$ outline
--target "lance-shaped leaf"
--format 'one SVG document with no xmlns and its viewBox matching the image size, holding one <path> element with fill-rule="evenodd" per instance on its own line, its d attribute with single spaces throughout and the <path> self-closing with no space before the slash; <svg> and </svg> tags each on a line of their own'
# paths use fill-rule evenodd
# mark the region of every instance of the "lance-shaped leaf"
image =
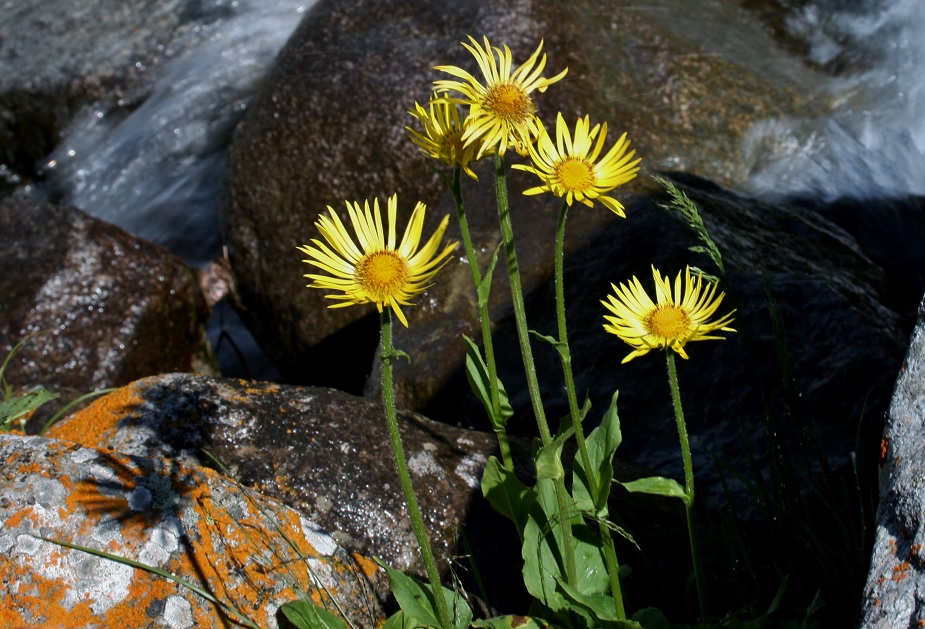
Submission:
<svg viewBox="0 0 925 629">
<path fill-rule="evenodd" d="M 586 444 L 591 470 L 586 470 L 581 456 L 576 456 L 573 477 L 573 493 L 578 508 L 585 512 L 593 513 L 599 517 L 606 517 L 608 513 L 607 502 L 613 477 L 613 459 L 616 451 L 622 441 L 622 437 L 617 409 L 618 392 L 614 392 L 611 402 L 601 424 L 590 433 L 586 440 Z"/>
</svg>

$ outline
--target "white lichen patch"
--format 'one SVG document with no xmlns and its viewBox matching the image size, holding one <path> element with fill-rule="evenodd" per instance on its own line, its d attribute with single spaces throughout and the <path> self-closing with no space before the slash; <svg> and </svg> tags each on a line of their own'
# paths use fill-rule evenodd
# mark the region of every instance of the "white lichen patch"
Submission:
<svg viewBox="0 0 925 629">
<path fill-rule="evenodd" d="M 441 480 L 445 478 L 445 472 L 433 456 L 432 452 L 426 450 L 413 455 L 408 461 L 409 470 L 420 476 L 431 475 Z"/>
<path fill-rule="evenodd" d="M 148 565 L 162 567 L 179 548 L 179 541 L 182 533 L 180 520 L 173 516 L 168 516 L 150 530 L 148 539 L 139 554 L 139 561 Z"/>
<path fill-rule="evenodd" d="M 188 629 L 194 626 L 193 612 L 191 604 L 185 599 L 179 596 L 172 596 L 167 599 L 162 618 L 166 625 L 172 629 Z"/>
<path fill-rule="evenodd" d="M 454 473 L 469 487 L 477 490 L 480 486 L 480 479 L 487 460 L 482 454 L 469 454 L 461 459 L 455 468 Z"/>
<path fill-rule="evenodd" d="M 33 474 L 30 484 L 35 502 L 45 508 L 51 510 L 56 510 L 64 504 L 66 494 L 66 490 L 59 481 L 50 478 L 46 478 Z"/>
</svg>

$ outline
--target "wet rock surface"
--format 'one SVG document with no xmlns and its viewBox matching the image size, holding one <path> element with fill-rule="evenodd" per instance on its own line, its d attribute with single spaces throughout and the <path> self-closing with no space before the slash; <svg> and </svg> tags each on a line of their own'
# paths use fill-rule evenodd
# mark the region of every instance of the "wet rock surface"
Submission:
<svg viewBox="0 0 925 629">
<path fill-rule="evenodd" d="M 5 626 L 121 627 L 163 626 L 178 629 L 222 626 L 230 620 L 212 602 L 162 576 L 52 542 L 58 540 L 114 554 L 167 572 L 200 587 L 263 627 L 278 627 L 275 615 L 280 605 L 306 595 L 315 602 L 333 608 L 330 596 L 358 627 L 372 627 L 382 615 L 369 582 L 378 569 L 371 561 L 350 555 L 322 530 L 294 511 L 209 470 L 184 466 L 174 461 L 127 456 L 54 440 L 0 434 L 0 454 L 5 462 L 0 476 L 0 545 L 4 587 L 0 599 L 0 618 Z"/>
<path fill-rule="evenodd" d="M 188 464 L 216 465 L 204 452 L 210 452 L 232 477 L 299 510 L 328 531 L 346 548 L 381 558 L 399 570 L 418 570 L 416 544 L 397 480 L 381 405 L 330 389 L 299 387 L 173 374 L 141 380 L 103 398 L 51 429 L 47 435 L 139 456 L 160 456 Z M 493 437 L 440 424 L 413 413 L 401 412 L 399 418 L 406 456 L 421 507 L 440 557 L 453 553 L 456 536 L 465 521 L 471 501 L 477 494 L 483 466 L 494 448 Z"/>
<path fill-rule="evenodd" d="M 14 345 L 33 335 L 6 368 L 5 379 L 16 385 L 42 385 L 53 391 L 65 389 L 86 393 L 95 389 L 122 385 L 144 376 L 170 371 L 214 372 L 211 351 L 205 336 L 206 306 L 194 271 L 164 250 L 73 208 L 35 201 L 6 199 L 0 202 L 0 306 L 0 350 L 4 358 Z"/>
<path fill-rule="evenodd" d="M 417 152 L 403 128 L 412 122 L 406 110 L 428 99 L 438 64 L 455 64 L 474 69 L 474 60 L 458 43 L 466 34 L 487 35 L 494 44 L 508 43 L 520 62 L 544 39 L 549 76 L 568 65 L 569 77 L 536 99 L 548 125 L 559 110 L 570 120 L 586 113 L 609 124 L 614 139 L 625 130 L 649 168 L 689 168 L 722 182 L 739 181 L 738 143 L 750 121 L 804 108 L 798 85 L 766 76 L 772 59 L 780 58 L 769 38 L 751 37 L 752 50 L 767 50 L 756 73 L 726 51 L 712 51 L 710 42 L 692 41 L 665 19 L 666 11 L 627 11 L 624 2 L 574 6 L 555 3 L 480 2 L 454 6 L 402 0 L 390 2 L 319 2 L 291 38 L 234 138 L 229 155 L 228 198 L 225 234 L 252 328 L 261 344 L 289 381 L 314 384 L 326 376 L 309 368 L 317 346 L 332 335 L 376 328 L 361 321 L 363 308 L 329 310 L 321 291 L 305 290 L 296 246 L 318 236 L 312 223 L 328 204 L 342 212 L 343 201 L 397 194 L 406 214 L 418 199 L 439 208 L 430 225 L 453 208 L 440 181 L 427 170 L 433 165 Z M 520 179 L 512 176 L 511 189 L 523 224 L 518 237 L 527 290 L 551 274 L 549 248 L 557 203 L 519 197 Z M 448 295 L 425 295 L 410 332 L 439 353 L 448 337 L 432 336 L 430 319 L 441 319 L 462 330 L 471 330 L 471 319 L 443 311 L 445 299 L 462 299 L 470 292 L 443 275 L 440 281 L 453 283 Z M 580 242 L 580 233 L 599 234 L 611 221 L 605 212 L 590 214 L 571 230 L 572 243 Z M 489 221 L 496 210 L 490 195 L 477 191 L 468 206 L 473 214 Z M 477 243 L 489 256 L 498 239 L 492 236 Z M 442 384 L 416 383 L 428 395 Z M 466 281 L 464 263 L 452 275 Z M 627 191 L 650 188 L 641 181 Z M 492 189 L 483 176 L 482 188 Z"/>
<path fill-rule="evenodd" d="M 923 473 L 923 433 L 925 422 L 925 306 L 923 301 L 919 308 L 919 317 L 894 390 L 880 447 L 879 491 L 880 503 L 877 512 L 874 545 L 864 593 L 861 627 L 877 628 L 914 626 L 925 621 L 920 595 L 923 585 L 923 549 L 925 545 L 925 502 L 921 489 Z"/>
</svg>

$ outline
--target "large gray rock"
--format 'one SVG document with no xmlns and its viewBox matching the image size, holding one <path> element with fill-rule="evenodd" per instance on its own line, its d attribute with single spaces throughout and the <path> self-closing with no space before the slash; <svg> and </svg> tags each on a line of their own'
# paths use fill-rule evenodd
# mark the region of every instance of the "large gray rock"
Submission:
<svg viewBox="0 0 925 629">
<path fill-rule="evenodd" d="M 235 618 L 199 594 L 153 572 L 57 544 L 63 542 L 102 551 L 167 572 L 208 592 L 261 627 L 276 628 L 279 605 L 306 597 L 343 614 L 357 626 L 371 628 L 383 616 L 370 583 L 378 568 L 371 561 L 353 556 L 316 525 L 294 511 L 211 470 L 184 466 L 174 461 L 128 456 L 49 439 L 0 434 L 0 455 L 5 463 L 0 471 L 0 568 L 7 579 L 0 597 L 0 622 L 4 627 L 51 626 L 92 628 L 162 626 L 177 629 L 234 625 Z"/>
<path fill-rule="evenodd" d="M 861 626 L 867 628 L 919 627 L 925 620 L 922 599 L 925 577 L 922 570 L 925 563 L 925 496 L 921 488 L 925 467 L 925 300 L 919 306 L 919 319 L 912 336 L 893 394 L 880 448 L 880 502 L 877 510 L 874 546 L 864 592 Z"/>
<path fill-rule="evenodd" d="M 520 62 L 544 39 L 549 75 L 569 66 L 568 78 L 537 97 L 540 112 L 550 125 L 559 110 L 570 120 L 587 112 L 596 121 L 608 121 L 614 137 L 626 130 L 648 167 L 687 168 L 723 182 L 742 181 L 737 147 L 748 124 L 764 117 L 795 113 L 805 107 L 798 85 L 779 72 L 782 56 L 761 30 L 741 18 L 733 2 L 695 16 L 718 20 L 729 10 L 745 25 L 736 43 L 752 53 L 738 56 L 717 41 L 692 40 L 676 23 L 679 11 L 629 11 L 624 0 L 603 3 L 528 3 L 515 1 L 436 4 L 421 0 L 355 1 L 319 1 L 289 41 L 237 133 L 230 150 L 225 238 L 248 312 L 248 320 L 262 346 L 290 380 L 312 384 L 330 375 L 312 368 L 320 342 L 338 332 L 375 344 L 375 324 L 356 323 L 369 308 L 328 309 L 322 291 L 304 289 L 306 268 L 295 248 L 317 235 L 312 223 L 328 204 L 340 210 L 345 200 L 397 194 L 406 213 L 418 199 L 441 209 L 432 216 L 431 226 L 452 206 L 445 198 L 444 188 L 404 131 L 413 102 L 426 102 L 438 74 L 432 66 L 449 63 L 475 69 L 472 57 L 458 44 L 467 34 L 486 35 L 496 46 L 507 42 Z M 458 331 L 474 330 L 465 264 L 452 262 L 438 280 L 443 287 L 420 298 L 425 307 L 411 310 L 411 331 L 438 356 Z M 556 202 L 546 198 L 520 199 L 517 191 L 529 179 L 522 175 L 511 180 L 525 285 L 529 291 L 550 275 L 551 256 L 547 255 L 554 230 Z M 498 240 L 493 230 L 495 210 L 486 176 L 469 204 L 481 249 L 489 256 Z M 582 213 L 571 229 L 570 249 L 617 220 L 605 210 Z M 442 386 L 436 373 L 434 382 L 414 383 L 427 397 Z M 455 350 L 444 362 L 458 365 L 460 352 Z M 642 180 L 629 191 L 651 187 Z M 790 77 L 805 76 L 796 66 Z"/>
<path fill-rule="evenodd" d="M 0 203 L 0 334 L 0 353 L 4 358 L 15 344 L 34 334 L 8 366 L 4 378 L 17 385 L 43 385 L 54 392 L 65 388 L 83 394 L 95 389 L 125 384 L 138 378 L 167 371 L 214 372 L 211 349 L 205 334 L 207 310 L 195 272 L 164 250 L 73 208 L 28 200 L 6 199 Z"/>
</svg>

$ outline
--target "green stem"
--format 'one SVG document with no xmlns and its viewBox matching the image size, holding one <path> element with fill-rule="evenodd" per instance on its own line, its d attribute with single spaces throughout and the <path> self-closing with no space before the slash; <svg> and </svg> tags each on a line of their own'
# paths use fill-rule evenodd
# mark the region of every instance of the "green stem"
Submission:
<svg viewBox="0 0 925 629">
<path fill-rule="evenodd" d="M 708 615 L 708 606 L 704 588 L 705 584 L 700 563 L 698 538 L 696 533 L 694 515 L 695 492 L 692 460 L 688 436 L 680 397 L 674 353 L 671 349 L 665 350 L 669 383 L 681 447 L 685 479 L 685 491 L 687 498 L 685 503 L 687 524 L 694 574 L 702 620 L 706 622 Z"/>
<path fill-rule="evenodd" d="M 390 439 L 400 484 L 414 533 L 416 537 L 430 584 L 438 618 L 442 629 L 451 629 L 453 626 L 446 601 L 443 595 L 441 582 L 423 520 L 422 514 L 413 489 L 400 435 L 395 408 L 392 373 L 392 361 L 396 354 L 392 344 L 392 325 L 390 308 L 384 307 L 381 316 L 381 335 L 382 389 L 383 401 Z"/>
<path fill-rule="evenodd" d="M 477 301 L 482 338 L 489 379 L 490 394 L 493 416 L 492 424 L 498 440 L 499 449 L 504 467 L 510 470 L 515 469 L 506 431 L 503 425 L 498 424 L 502 416 L 501 411 L 500 395 L 491 329 L 491 322 L 488 310 L 487 290 L 483 299 L 481 290 L 482 278 L 472 241 L 461 193 L 461 167 L 455 166 L 451 189 L 456 205 L 459 224 L 465 250 L 477 295 Z"/>
<path fill-rule="evenodd" d="M 511 223 L 503 155 L 495 154 L 495 173 L 496 193 L 500 227 L 508 270 L 517 332 L 530 397 L 542 444 L 546 447 L 553 441 L 545 415 L 531 347 L 526 319 L 524 300 L 514 241 L 513 227 Z M 564 477 L 555 481 L 557 506 L 559 514 L 563 547 L 562 553 L 567 582 L 577 588 L 577 571 L 575 561 L 575 549 L 571 526 L 572 515 L 569 497 L 564 484 Z"/>
<path fill-rule="evenodd" d="M 578 405 L 568 340 L 565 310 L 564 285 L 564 247 L 565 229 L 569 207 L 567 202 L 563 201 L 558 220 L 554 254 L 554 277 L 557 321 L 558 327 L 558 348 L 563 370 L 569 408 L 581 460 L 585 470 L 588 489 L 595 502 L 595 508 L 599 509 L 604 506 L 597 504 L 599 493 L 596 471 L 592 469 L 582 425 L 583 418 Z M 625 611 L 619 577 L 619 566 L 609 529 L 605 524 L 600 527 L 604 549 L 604 553 L 611 584 L 611 590 L 616 606 L 618 618 L 625 619 Z"/>
</svg>

